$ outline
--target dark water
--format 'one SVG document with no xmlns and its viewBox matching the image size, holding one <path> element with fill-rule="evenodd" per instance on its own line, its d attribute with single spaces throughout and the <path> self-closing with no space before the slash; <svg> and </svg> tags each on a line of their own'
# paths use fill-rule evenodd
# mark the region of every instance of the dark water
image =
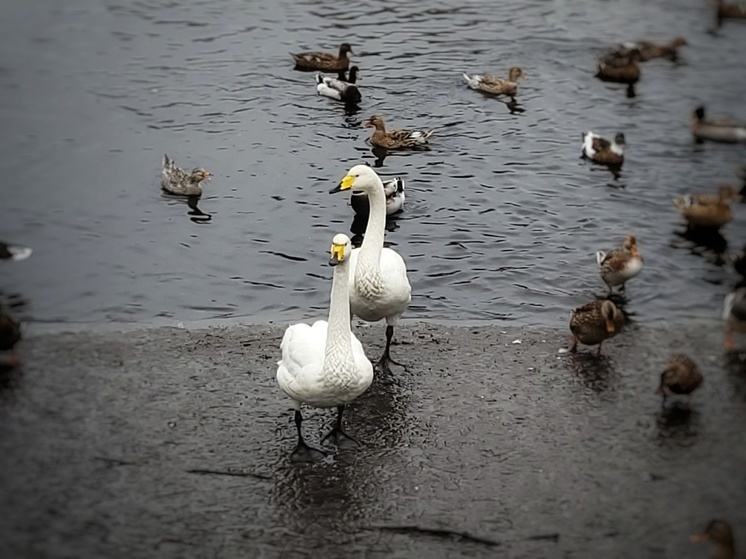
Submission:
<svg viewBox="0 0 746 559">
<path fill-rule="evenodd" d="M 375 161 L 360 123 L 373 113 L 385 114 L 390 125 L 435 128 L 431 152 L 390 155 L 379 170 L 385 176 L 402 175 L 408 183 L 408 206 L 387 239 L 406 257 L 415 293 L 407 318 L 504 319 L 526 324 L 564 324 L 570 308 L 604 290 L 596 272 L 594 252 L 618 245 L 627 233 L 636 232 L 647 267 L 627 288 L 638 319 L 649 322 L 716 316 L 733 274 L 715 256 L 677 235 L 681 223 L 670 198 L 684 192 L 714 190 L 721 181 L 735 181 L 731 166 L 744 163 L 745 147 L 692 143 L 687 117 L 700 102 L 712 111 L 746 118 L 742 103 L 746 82 L 746 25 L 732 21 L 712 35 L 712 7 L 700 0 L 678 1 L 435 2 L 224 2 L 111 1 L 98 3 L 6 0 L 0 9 L 4 26 L 0 39 L 3 211 L 0 238 L 33 246 L 35 256 L 19 265 L 3 267 L 0 289 L 26 298 L 25 319 L 40 321 L 175 321 L 233 317 L 248 320 L 297 319 L 325 312 L 331 274 L 325 259 L 332 234 L 350 229 L 351 212 L 344 197 L 326 194 L 352 164 Z M 313 75 L 293 71 L 288 51 L 335 48 L 344 39 L 352 43 L 362 75 L 364 99 L 359 113 L 347 116 L 341 106 L 315 95 Z M 594 59 L 610 43 L 641 38 L 668 40 L 677 34 L 688 39 L 681 67 L 662 61 L 647 62 L 635 98 L 626 98 L 623 87 L 594 79 Z M 185 202 L 162 197 L 158 182 L 163 151 L 185 167 L 204 166 L 215 174 L 195 216 Z M 466 88 L 461 71 L 505 73 L 511 65 L 521 65 L 530 77 L 519 88 L 520 113 Z M 588 129 L 608 135 L 623 130 L 630 146 L 621 178 L 579 159 L 581 131 Z M 732 249 L 746 240 L 746 206 L 741 205 L 723 234 Z"/>
</svg>

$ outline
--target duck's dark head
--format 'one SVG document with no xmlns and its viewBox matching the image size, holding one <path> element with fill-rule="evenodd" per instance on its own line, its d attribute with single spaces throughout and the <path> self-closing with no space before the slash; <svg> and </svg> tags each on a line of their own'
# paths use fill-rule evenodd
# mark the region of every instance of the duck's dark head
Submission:
<svg viewBox="0 0 746 559">
<path fill-rule="evenodd" d="M 357 80 L 359 71 L 359 68 L 355 65 L 354 65 L 350 67 L 349 72 L 348 83 L 355 84 Z"/>
<path fill-rule="evenodd" d="M 705 110 L 704 106 L 700 106 L 695 109 L 695 110 L 691 118 L 701 121 L 705 118 Z"/>
<path fill-rule="evenodd" d="M 350 54 L 354 54 L 349 43 L 342 43 L 340 46 L 339 52 L 339 56 L 340 58 L 345 56 L 349 53 Z"/>
<path fill-rule="evenodd" d="M 626 145 L 625 137 L 623 133 L 617 133 L 615 137 L 615 143 L 619 145 Z"/>
</svg>

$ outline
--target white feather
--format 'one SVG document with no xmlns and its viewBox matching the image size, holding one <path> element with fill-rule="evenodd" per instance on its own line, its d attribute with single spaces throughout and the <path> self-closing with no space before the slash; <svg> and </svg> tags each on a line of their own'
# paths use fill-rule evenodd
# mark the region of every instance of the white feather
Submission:
<svg viewBox="0 0 746 559">
<path fill-rule="evenodd" d="M 302 323 L 289 326 L 286 330 L 281 343 L 282 356 L 279 362 L 276 376 L 278 384 L 284 393 L 293 400 L 295 409 L 299 409 L 302 403 L 321 408 L 334 407 L 352 402 L 370 386 L 373 376 L 373 369 L 359 341 L 351 331 L 348 281 L 352 259 L 349 237 L 338 235 L 334 239 L 344 238 L 345 249 L 344 259 L 336 266 L 333 278 L 328 322 L 320 319 L 310 326 Z"/>
</svg>

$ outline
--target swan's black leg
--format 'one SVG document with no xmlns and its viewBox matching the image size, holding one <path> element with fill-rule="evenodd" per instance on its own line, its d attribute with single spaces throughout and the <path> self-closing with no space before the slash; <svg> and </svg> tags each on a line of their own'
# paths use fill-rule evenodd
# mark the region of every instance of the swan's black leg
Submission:
<svg viewBox="0 0 746 559">
<path fill-rule="evenodd" d="M 322 442 L 329 438 L 331 438 L 335 445 L 339 447 L 343 447 L 350 443 L 358 445 L 361 444 L 356 439 L 344 432 L 342 428 L 342 417 L 345 409 L 345 405 L 341 405 L 337 407 L 338 413 L 335 425 L 329 433 L 323 437 Z"/>
<path fill-rule="evenodd" d="M 387 325 L 386 332 L 386 345 L 385 350 L 382 356 L 376 364 L 376 367 L 387 374 L 391 373 L 390 366 L 392 364 L 407 368 L 404 364 L 394 361 L 390 356 L 390 347 L 393 336 L 394 328 L 392 325 Z"/>
<path fill-rule="evenodd" d="M 328 453 L 325 451 L 309 446 L 303 439 L 301 426 L 303 419 L 300 410 L 295 410 L 295 414 L 294 417 L 298 434 L 298 443 L 291 455 L 291 460 L 294 462 L 313 462 L 324 458 Z"/>
</svg>

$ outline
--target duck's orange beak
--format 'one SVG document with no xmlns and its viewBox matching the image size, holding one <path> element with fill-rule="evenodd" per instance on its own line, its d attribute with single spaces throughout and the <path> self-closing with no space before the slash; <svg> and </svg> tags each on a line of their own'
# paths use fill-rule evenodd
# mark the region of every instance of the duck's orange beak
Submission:
<svg viewBox="0 0 746 559">
<path fill-rule="evenodd" d="M 611 333 L 615 332 L 616 327 L 613 320 L 609 319 L 606 319 L 606 327 L 607 333 Z"/>
<path fill-rule="evenodd" d="M 697 543 L 703 541 L 709 540 L 710 538 L 709 534 L 705 533 L 701 533 L 697 534 L 691 535 L 689 539 L 691 543 Z"/>
</svg>

